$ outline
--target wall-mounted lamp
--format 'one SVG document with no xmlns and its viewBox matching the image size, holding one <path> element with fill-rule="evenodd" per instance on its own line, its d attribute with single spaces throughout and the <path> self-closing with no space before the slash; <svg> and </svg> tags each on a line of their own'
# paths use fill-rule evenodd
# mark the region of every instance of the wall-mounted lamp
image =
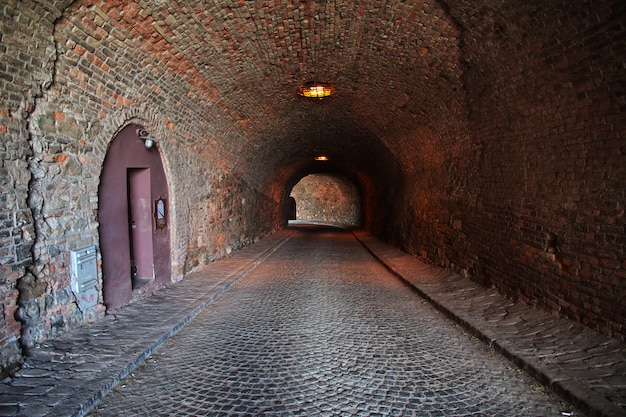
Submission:
<svg viewBox="0 0 626 417">
<path fill-rule="evenodd" d="M 546 242 L 545 247 L 545 251 L 553 254 L 557 252 L 557 235 L 551 232 L 547 232 L 545 236 Z"/>
<path fill-rule="evenodd" d="M 156 142 L 150 135 L 149 131 L 148 131 L 144 129 L 137 129 L 137 133 L 138 137 L 144 141 L 144 145 L 147 149 L 151 149 L 155 142 Z"/>
</svg>

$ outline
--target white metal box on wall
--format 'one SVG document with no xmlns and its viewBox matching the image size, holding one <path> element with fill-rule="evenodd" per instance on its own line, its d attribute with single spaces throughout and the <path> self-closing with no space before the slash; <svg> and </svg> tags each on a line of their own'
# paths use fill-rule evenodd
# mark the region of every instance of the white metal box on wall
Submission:
<svg viewBox="0 0 626 417">
<path fill-rule="evenodd" d="M 97 254 L 95 244 L 75 251 L 70 251 L 70 269 L 71 287 L 77 301 L 78 306 L 82 311 L 90 308 L 97 304 L 98 300 L 98 292 L 96 287 L 98 282 L 97 273 Z"/>
</svg>

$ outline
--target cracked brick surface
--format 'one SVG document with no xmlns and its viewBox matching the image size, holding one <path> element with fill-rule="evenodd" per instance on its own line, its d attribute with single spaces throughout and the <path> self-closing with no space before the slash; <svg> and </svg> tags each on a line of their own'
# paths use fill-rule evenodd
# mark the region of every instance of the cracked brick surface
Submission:
<svg viewBox="0 0 626 417">
<path fill-rule="evenodd" d="M 330 232 L 324 229 L 302 229 L 299 233 L 198 316 L 113 391 L 94 412 L 93 416 L 145 415 L 164 416 L 232 415 L 305 416 L 449 416 L 489 415 L 494 416 L 560 416 L 563 411 L 573 411 L 570 406 L 549 395 L 507 361 L 444 317 L 377 262 L 349 232 Z"/>
</svg>

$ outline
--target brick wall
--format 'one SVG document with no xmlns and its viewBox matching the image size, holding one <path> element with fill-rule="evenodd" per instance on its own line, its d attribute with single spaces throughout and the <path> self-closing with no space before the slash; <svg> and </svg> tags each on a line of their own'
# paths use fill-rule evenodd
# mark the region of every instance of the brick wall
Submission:
<svg viewBox="0 0 626 417">
<path fill-rule="evenodd" d="M 42 173 L 30 183 L 32 194 L 39 197 L 30 201 L 40 230 L 35 247 L 35 265 L 41 264 L 37 279 L 48 283 L 46 292 L 30 301 L 27 306 L 40 304 L 39 315 L 25 322 L 27 326 L 21 341 L 28 347 L 70 327 L 101 315 L 103 307 L 95 311 L 95 317 L 86 317 L 73 305 L 68 285 L 68 251 L 98 242 L 98 225 L 97 220 L 99 175 L 108 145 L 119 129 L 132 122 L 146 127 L 156 139 L 163 159 L 171 196 L 172 275 L 176 281 L 186 272 L 204 263 L 222 257 L 277 227 L 271 209 L 272 201 L 248 185 L 225 147 L 216 144 L 216 137 L 229 138 L 240 134 L 243 129 L 231 112 L 215 105 L 217 97 L 207 96 L 210 86 L 201 86 L 189 63 L 172 51 L 169 44 L 158 41 L 159 33 L 134 3 L 115 5 L 110 2 L 75 2 L 56 23 L 55 40 L 58 49 L 54 82 L 34 111 L 30 127 L 37 150 L 31 162 L 32 170 Z M 211 149 L 199 149 L 193 144 L 206 141 L 217 145 Z M 210 120 L 223 121 L 213 125 Z"/>
<path fill-rule="evenodd" d="M 32 261 L 32 249 L 36 234 L 29 202 L 29 183 L 32 179 L 28 161 L 33 154 L 30 133 L 28 129 L 28 120 L 35 107 L 35 101 L 51 83 L 55 54 L 52 35 L 54 19 L 58 18 L 64 2 L 47 2 L 45 6 L 29 1 L 5 1 L 0 6 L 0 31 L 1 35 L 0 52 L 0 89 L 3 93 L 0 108 L 0 151 L 2 158 L 0 169 L 0 220 L 0 298 L 3 307 L 0 313 L 0 375 L 9 370 L 21 361 L 20 334 L 22 325 L 17 319 L 18 288 L 29 287 L 27 291 L 19 290 L 20 301 L 33 294 L 43 292 L 46 286 L 33 274 Z"/>
<path fill-rule="evenodd" d="M 57 3 L 10 2 L 2 6 L 2 54 L 8 58 L 0 63 L 0 82 L 9 99 L 0 111 L 0 132 L 2 136 L 2 267 L 0 271 L 0 298 L 3 302 L 0 347 L 3 373 L 21 362 L 21 346 L 28 348 L 82 323 L 99 318 L 105 312 L 101 297 L 97 307 L 88 313 L 79 311 L 69 286 L 69 251 L 91 244 L 98 244 L 98 188 L 100 172 L 108 145 L 120 129 L 131 122 L 145 126 L 157 140 L 169 181 L 172 249 L 172 276 L 178 281 L 186 272 L 204 263 L 220 258 L 277 228 L 281 219 L 272 199 L 249 184 L 226 147 L 219 147 L 217 138 L 229 142 L 246 130 L 234 112 L 219 104 L 218 96 L 206 95 L 211 86 L 199 86 L 188 62 L 172 57 L 167 44 L 154 41 L 159 32 L 143 20 L 144 26 L 131 18 L 111 23 L 111 16 L 132 16 L 132 5 L 113 5 L 112 1 L 97 4 L 62 2 Z M 196 143 L 215 144 L 198 149 Z"/>
<path fill-rule="evenodd" d="M 626 293 L 624 241 L 625 232 L 624 205 L 626 189 L 624 63 L 626 58 L 624 6 L 609 2 L 543 2 L 509 5 L 505 8 L 476 7 L 471 2 L 449 1 L 450 12 L 465 29 L 462 38 L 464 49 L 459 62 L 465 67 L 463 88 L 467 90 L 467 128 L 456 118 L 443 117 L 441 122 L 459 127 L 456 134 L 440 126 L 427 133 L 416 131 L 424 151 L 418 154 L 414 164 L 428 169 L 413 178 L 396 213 L 400 220 L 387 239 L 431 262 L 449 268 L 486 285 L 494 285 L 509 296 L 567 316 L 622 340 L 626 338 L 626 312 L 622 298 Z M 447 147 L 449 137 L 456 137 L 456 146 Z"/>
<path fill-rule="evenodd" d="M 469 251 L 474 260 L 464 255 L 466 265 L 479 264 L 479 279 L 495 284 L 512 296 L 559 312 L 622 340 L 626 338 L 626 311 L 622 300 L 626 292 L 624 241 L 624 202 L 626 198 L 624 92 L 623 86 L 626 49 L 622 41 L 626 35 L 623 5 L 593 2 L 555 4 L 541 4 L 526 9 L 500 11 L 504 16 L 486 19 L 492 27 L 476 27 L 491 34 L 481 36 L 483 46 L 488 39 L 491 49 L 477 45 L 474 50 L 486 64 L 468 70 L 472 132 L 482 152 L 480 164 L 472 175 L 472 181 L 480 184 L 481 191 L 474 206 L 468 208 L 466 230 L 476 237 Z M 554 248 L 548 248 L 549 235 L 555 237 Z M 471 46 L 477 41 L 470 32 L 467 40 Z"/>
</svg>

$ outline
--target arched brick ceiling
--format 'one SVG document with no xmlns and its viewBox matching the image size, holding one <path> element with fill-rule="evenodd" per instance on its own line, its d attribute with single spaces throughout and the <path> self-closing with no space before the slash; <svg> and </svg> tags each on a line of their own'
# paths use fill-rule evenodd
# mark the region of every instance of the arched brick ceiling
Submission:
<svg viewBox="0 0 626 417">
<path fill-rule="evenodd" d="M 240 170 L 251 173 L 250 181 L 268 182 L 282 170 L 287 177 L 304 168 L 303 161 L 319 150 L 330 152 L 341 160 L 355 162 L 348 170 L 360 170 L 375 177 L 380 166 L 375 160 L 381 157 L 386 165 L 410 156 L 414 143 L 393 140 L 395 130 L 414 130 L 422 126 L 432 125 L 441 112 L 457 111 L 462 107 L 459 29 L 442 4 L 436 0 L 386 1 L 235 1 L 155 0 L 149 1 L 104 3 L 109 16 L 127 24 L 138 42 L 151 50 L 188 79 L 201 96 L 219 103 L 231 119 L 220 122 L 235 124 L 219 143 L 222 150 L 230 154 Z M 306 99 L 295 94 L 299 85 L 309 81 L 333 82 L 337 87 L 337 94 L 322 101 Z"/>
</svg>

